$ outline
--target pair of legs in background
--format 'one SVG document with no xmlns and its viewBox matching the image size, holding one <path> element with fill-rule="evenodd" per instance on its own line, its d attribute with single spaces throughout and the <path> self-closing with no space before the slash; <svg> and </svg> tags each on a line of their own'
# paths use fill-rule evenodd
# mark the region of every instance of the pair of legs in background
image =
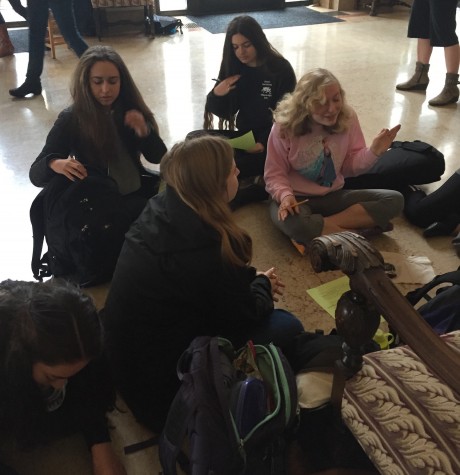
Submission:
<svg viewBox="0 0 460 475">
<path fill-rule="evenodd" d="M 404 199 L 400 192 L 389 190 L 345 190 L 341 189 L 322 196 L 308 197 L 310 201 L 298 206 L 299 214 L 290 215 L 283 221 L 279 220 L 278 215 L 279 204 L 273 201 L 270 205 L 270 216 L 276 227 L 294 241 L 303 245 L 308 245 L 312 239 L 321 235 L 347 230 L 366 230 L 370 236 L 369 228 L 373 229 L 373 232 L 381 232 L 390 229 L 390 220 L 399 215 L 404 207 Z M 307 197 L 304 196 L 296 196 L 297 201 L 301 201 Z"/>
<path fill-rule="evenodd" d="M 414 0 L 412 6 L 408 29 L 408 38 L 417 38 L 417 60 L 415 73 L 409 80 L 403 83 L 397 84 L 396 89 L 406 91 L 426 90 L 429 82 L 428 74 L 433 47 L 443 47 L 446 67 L 446 75 L 444 88 L 439 95 L 429 101 L 430 106 L 442 106 L 457 102 L 459 97 L 458 81 L 459 77 L 458 73 L 460 60 L 459 43 L 456 33 L 456 22 L 457 0 Z"/>
<path fill-rule="evenodd" d="M 423 190 L 415 189 L 406 196 L 404 212 L 408 220 L 413 224 L 425 228 L 423 233 L 425 237 L 442 236 L 456 236 L 452 242 L 457 253 L 460 257 L 460 168 L 450 176 L 444 184 L 435 191 L 427 195 Z"/>
<path fill-rule="evenodd" d="M 29 59 L 25 82 L 20 86 L 9 91 L 12 96 L 20 98 L 24 97 L 29 94 L 39 95 L 42 90 L 40 78 L 43 70 L 45 46 L 44 41 L 48 21 L 49 9 L 51 9 L 60 31 L 69 46 L 75 53 L 79 57 L 85 52 L 89 45 L 84 41 L 79 32 L 76 23 L 73 6 L 74 0 L 28 0 L 28 7 L 29 29 Z"/>
</svg>

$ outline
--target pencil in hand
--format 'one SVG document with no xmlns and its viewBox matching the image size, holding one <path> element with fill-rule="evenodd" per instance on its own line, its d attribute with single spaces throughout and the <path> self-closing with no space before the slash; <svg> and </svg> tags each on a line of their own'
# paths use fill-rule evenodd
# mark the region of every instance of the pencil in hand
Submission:
<svg viewBox="0 0 460 475">
<path fill-rule="evenodd" d="M 301 200 L 303 201 L 296 202 L 293 204 L 288 205 L 284 206 L 278 210 L 281 211 L 285 210 L 289 208 L 294 208 L 309 201 L 308 197 L 307 199 Z"/>
</svg>

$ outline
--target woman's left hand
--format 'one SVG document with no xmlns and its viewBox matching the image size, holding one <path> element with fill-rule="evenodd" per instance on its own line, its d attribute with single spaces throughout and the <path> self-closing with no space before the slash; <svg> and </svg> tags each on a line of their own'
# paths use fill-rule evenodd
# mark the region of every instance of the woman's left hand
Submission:
<svg viewBox="0 0 460 475">
<path fill-rule="evenodd" d="M 93 471 L 94 475 L 128 475 L 118 456 L 116 455 L 110 442 L 94 444 L 91 448 L 93 467 Z"/>
<path fill-rule="evenodd" d="M 124 124 L 134 130 L 137 136 L 142 138 L 147 136 L 149 132 L 148 126 L 142 113 L 138 111 L 133 109 L 126 112 L 124 119 Z"/>
<path fill-rule="evenodd" d="M 260 272 L 259 274 L 262 274 L 268 277 L 270 281 L 271 285 L 271 289 L 273 301 L 278 302 L 278 299 L 276 295 L 283 295 L 283 289 L 285 286 L 283 282 L 279 279 L 276 273 L 276 268 L 273 267 L 268 270 L 264 272 Z"/>
<path fill-rule="evenodd" d="M 260 153 L 264 152 L 265 148 L 263 144 L 258 142 L 251 148 L 246 150 L 246 152 L 251 153 Z"/>
<path fill-rule="evenodd" d="M 388 150 L 395 138 L 401 127 L 401 125 L 399 124 L 391 129 L 382 129 L 380 133 L 375 137 L 370 148 L 370 149 L 375 155 L 379 156 Z"/>
</svg>

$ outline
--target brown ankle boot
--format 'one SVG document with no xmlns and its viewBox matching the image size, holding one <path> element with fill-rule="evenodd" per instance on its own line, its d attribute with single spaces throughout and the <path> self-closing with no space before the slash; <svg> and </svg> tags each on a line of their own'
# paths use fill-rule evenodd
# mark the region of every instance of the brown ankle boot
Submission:
<svg viewBox="0 0 460 475">
<path fill-rule="evenodd" d="M 428 85 L 429 81 L 428 73 L 430 65 L 417 62 L 416 65 L 415 72 L 411 78 L 407 81 L 396 85 L 397 90 L 411 91 L 422 90 L 426 90 Z"/>
<path fill-rule="evenodd" d="M 459 75 L 452 73 L 447 73 L 446 75 L 445 84 L 443 89 L 439 95 L 429 101 L 429 105 L 434 106 L 441 106 L 457 102 L 459 98 L 459 89 L 457 85 L 458 83 Z"/>
<path fill-rule="evenodd" d="M 14 54 L 14 47 L 10 40 L 7 29 L 5 23 L 1 24 L 0 25 L 0 57 L 4 57 L 7 56 Z"/>
</svg>

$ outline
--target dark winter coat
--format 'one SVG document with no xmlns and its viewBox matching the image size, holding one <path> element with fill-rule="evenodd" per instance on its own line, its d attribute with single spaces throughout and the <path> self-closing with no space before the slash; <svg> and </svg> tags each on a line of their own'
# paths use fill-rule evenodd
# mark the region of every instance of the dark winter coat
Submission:
<svg viewBox="0 0 460 475">
<path fill-rule="evenodd" d="M 257 276 L 254 267 L 233 268 L 224 264 L 220 248 L 220 238 L 216 231 L 202 221 L 194 211 L 183 202 L 171 188 L 167 187 L 166 191 L 149 200 L 143 212 L 128 232 L 117 265 L 103 314 L 109 355 L 120 391 L 138 419 L 155 431 L 161 430 L 170 403 L 179 386 L 175 368 L 178 358 L 195 336 L 219 334 L 228 338 L 238 345 L 243 343 L 243 336 L 274 311 L 269 279 L 263 275 Z"/>
</svg>

